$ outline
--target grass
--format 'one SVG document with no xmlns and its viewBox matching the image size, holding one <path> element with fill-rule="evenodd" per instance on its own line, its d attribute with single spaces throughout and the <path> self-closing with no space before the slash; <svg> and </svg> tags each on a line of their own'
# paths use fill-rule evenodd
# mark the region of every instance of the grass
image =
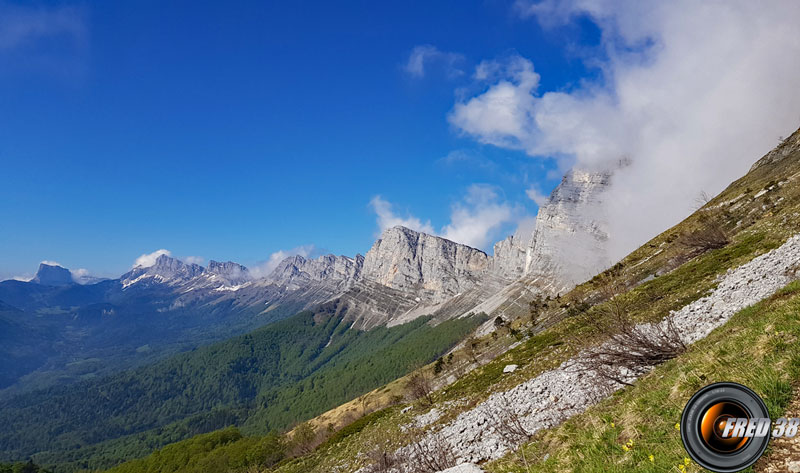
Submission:
<svg viewBox="0 0 800 473">
<path fill-rule="evenodd" d="M 582 321 L 580 317 L 560 318 L 553 314 L 554 323 L 493 360 L 467 373 L 454 383 L 434 393 L 435 406 L 445 413 L 435 425 L 449 422 L 462 412 L 487 398 L 491 393 L 508 389 L 562 363 L 581 349 L 600 341 Z M 781 242 L 762 233 L 744 231 L 727 247 L 709 252 L 681 266 L 669 273 L 637 286 L 623 295 L 636 320 L 653 321 L 701 297 L 716 286 L 716 278 L 730 268 L 736 267 L 765 252 L 778 246 Z M 359 454 L 371 449 L 376 437 L 393 439 L 400 446 L 400 427 L 425 410 L 417 405 L 413 411 L 404 414 L 396 407 L 368 416 L 344 429 L 347 435 L 336 435 L 310 455 L 285 463 L 275 470 L 280 473 L 311 472 L 328 472 L 344 465 L 346 472 L 364 464 Z M 586 317 L 602 317 L 604 313 L 603 302 L 587 309 Z M 519 364 L 518 370 L 511 374 L 503 374 L 503 367 L 508 364 Z M 602 436 L 617 439 L 623 432 L 606 431 L 604 427 Z M 629 413 L 627 423 L 614 422 L 617 430 L 634 422 Z M 602 427 L 614 421 L 594 421 L 594 427 Z M 483 346 L 492 341 L 490 336 L 480 340 Z M 616 442 L 616 447 L 621 453 L 624 442 Z M 576 426 L 568 436 L 574 436 L 580 429 Z M 529 458 L 537 458 L 537 452 L 532 450 Z M 679 414 L 681 407 L 678 403 L 673 406 Z M 540 471 L 550 471 L 547 463 Z M 526 471 L 510 469 L 497 471 Z M 597 450 L 596 455 L 607 455 Z"/>
<path fill-rule="evenodd" d="M 749 386 L 762 396 L 773 418 L 779 417 L 792 399 L 793 387 L 800 379 L 800 283 L 795 282 L 761 303 L 743 310 L 707 337 L 693 345 L 684 355 L 659 367 L 627 389 L 620 392 L 583 414 L 573 417 L 557 428 L 542 432 L 522 448 L 530 467 L 526 468 L 516 453 L 484 467 L 491 473 L 525 473 L 563 471 L 586 472 L 627 472 L 702 471 L 696 464 L 685 464 L 685 454 L 676 425 L 686 402 L 699 388 L 716 381 L 735 381 Z"/>
</svg>

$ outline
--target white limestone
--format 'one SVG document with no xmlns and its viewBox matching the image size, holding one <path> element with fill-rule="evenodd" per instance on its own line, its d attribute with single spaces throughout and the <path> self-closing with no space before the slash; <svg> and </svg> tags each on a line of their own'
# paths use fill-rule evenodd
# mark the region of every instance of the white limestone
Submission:
<svg viewBox="0 0 800 473">
<path fill-rule="evenodd" d="M 431 433 L 422 441 L 432 441 L 436 437 L 445 439 L 459 461 L 476 463 L 502 457 L 524 439 L 511 440 L 503 425 L 515 418 L 530 435 L 541 429 L 553 427 L 573 415 L 580 413 L 622 387 L 599 381 L 595 373 L 577 368 L 587 354 L 583 353 L 554 369 L 546 372 L 507 391 L 492 394 L 487 400 L 470 410 L 463 412 L 454 420 Z M 768 297 L 797 277 L 795 270 L 800 264 L 800 235 L 793 237 L 780 247 L 722 275 L 719 285 L 709 294 L 673 313 L 673 319 L 686 344 L 705 338 L 713 329 L 722 325 L 735 313 Z M 412 451 L 407 448 L 398 451 L 399 458 L 410 456 Z M 632 381 L 635 373 L 620 373 Z M 640 329 L 647 330 L 648 325 L 641 325 Z"/>
</svg>

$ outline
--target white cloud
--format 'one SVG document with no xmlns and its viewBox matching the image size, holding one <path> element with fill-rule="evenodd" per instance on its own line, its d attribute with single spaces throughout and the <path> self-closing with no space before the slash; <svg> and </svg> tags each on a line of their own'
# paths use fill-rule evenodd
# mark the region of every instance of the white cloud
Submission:
<svg viewBox="0 0 800 473">
<path fill-rule="evenodd" d="M 156 260 L 159 256 L 164 255 L 171 256 L 172 253 L 168 250 L 164 249 L 160 249 L 156 251 L 148 254 L 143 254 L 136 259 L 132 267 L 149 267 L 155 264 Z"/>
<path fill-rule="evenodd" d="M 312 255 L 317 248 L 313 245 L 305 245 L 286 250 L 280 250 L 272 253 L 267 260 L 248 268 L 249 274 L 256 279 L 263 278 L 269 275 L 282 261 L 291 256 L 299 255 L 306 258 Z"/>
<path fill-rule="evenodd" d="M 527 245 L 529 242 L 534 232 L 536 224 L 536 218 L 532 216 L 528 216 L 521 219 L 517 222 L 517 227 L 513 236 L 518 245 Z"/>
<path fill-rule="evenodd" d="M 453 77 L 463 74 L 463 71 L 457 67 L 459 63 L 463 61 L 463 55 L 456 53 L 442 51 L 432 45 L 420 45 L 413 48 L 404 67 L 407 74 L 414 78 L 423 78 L 426 74 L 426 68 L 428 68 L 433 64 L 437 64 L 444 68 L 446 75 Z"/>
<path fill-rule="evenodd" d="M 574 165 L 589 169 L 612 169 L 621 158 L 629 158 L 633 164 L 615 172 L 605 203 L 610 225 L 613 258 L 619 258 L 655 234 L 678 222 L 692 210 L 694 199 L 702 189 L 714 194 L 746 172 L 752 163 L 800 125 L 800 90 L 796 84 L 800 73 L 800 36 L 796 35 L 800 17 L 800 2 L 789 0 L 772 2 L 768 6 L 752 1 L 706 1 L 681 0 L 672 2 L 591 0 L 547 1 L 538 3 L 518 2 L 518 9 L 526 16 L 535 16 L 545 27 L 562 24 L 576 17 L 589 17 L 601 30 L 601 46 L 592 50 L 592 65 L 599 67 L 600 79 L 583 82 L 570 91 L 538 92 L 538 77 L 531 62 L 524 58 L 483 63 L 476 70 L 474 78 L 490 82 L 480 94 L 458 101 L 449 116 L 451 124 L 481 142 L 525 151 L 532 156 L 556 157 L 562 169 Z"/>
<path fill-rule="evenodd" d="M 469 188 L 463 202 L 456 203 L 453 207 L 450 218 L 450 223 L 443 228 L 441 233 L 444 238 L 478 248 L 485 248 L 493 243 L 493 239 L 502 226 L 514 219 L 513 210 L 509 204 L 500 200 L 497 192 L 492 186 L 475 184 Z"/>
<path fill-rule="evenodd" d="M 193 264 L 202 265 L 204 261 L 205 261 L 203 257 L 197 256 L 188 256 L 183 259 L 183 261 L 188 264 Z"/>
<path fill-rule="evenodd" d="M 392 204 L 378 195 L 372 198 L 370 204 L 377 216 L 377 221 L 380 231 L 396 226 L 403 226 L 411 229 L 417 231 L 430 234 L 436 234 L 429 220 L 423 223 L 420 219 L 410 215 L 403 217 L 398 215 L 394 212 Z"/>
<path fill-rule="evenodd" d="M 72 277 L 73 281 L 79 284 L 88 284 L 97 282 L 100 278 L 93 275 L 87 269 L 83 268 L 77 268 L 79 269 L 70 270 Z"/>
<path fill-rule="evenodd" d="M 9 280 L 14 280 L 24 282 L 29 282 L 36 276 L 28 275 L 20 275 L 16 276 L 12 276 Z"/>
<path fill-rule="evenodd" d="M 533 126 L 533 109 L 536 101 L 532 94 L 538 86 L 539 76 L 533 69 L 533 63 L 518 56 L 510 59 L 503 66 L 496 62 L 482 62 L 476 69 L 475 77 L 480 80 L 486 80 L 496 76 L 495 72 L 489 73 L 488 69 L 495 71 L 503 69 L 505 76 L 482 94 L 472 98 L 466 102 L 457 103 L 448 118 L 452 124 L 484 143 L 516 149 L 524 149 L 528 140 L 529 131 Z"/>
<path fill-rule="evenodd" d="M 547 200 L 548 200 L 549 196 L 541 192 L 535 185 L 526 190 L 526 195 L 532 200 L 540 207 L 546 204 Z"/>
<path fill-rule="evenodd" d="M 63 267 L 61 264 L 55 261 L 49 260 L 44 260 L 40 262 L 40 264 L 44 264 L 50 266 L 59 266 Z"/>
<path fill-rule="evenodd" d="M 401 218 L 393 212 L 391 203 L 377 196 L 372 199 L 371 204 L 377 215 L 377 223 L 381 231 L 399 225 L 428 234 L 441 236 L 456 242 L 479 248 L 486 248 L 491 245 L 504 225 L 515 221 L 521 213 L 518 209 L 501 199 L 495 187 L 483 184 L 474 184 L 468 188 L 467 193 L 463 199 L 451 207 L 450 222 L 437 232 L 428 220 L 424 224 L 419 218 L 409 215 Z"/>
</svg>

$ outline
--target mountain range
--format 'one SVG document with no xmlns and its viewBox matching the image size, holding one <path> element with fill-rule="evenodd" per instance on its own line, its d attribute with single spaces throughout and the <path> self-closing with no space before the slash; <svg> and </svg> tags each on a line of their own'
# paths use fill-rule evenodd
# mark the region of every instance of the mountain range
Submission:
<svg viewBox="0 0 800 473">
<path fill-rule="evenodd" d="M 268 276 L 256 278 L 240 263 L 211 261 L 205 267 L 161 254 L 150 266 L 137 266 L 116 279 L 78 283 L 68 269 L 44 261 L 31 282 L 11 280 L 0 282 L 0 300 L 4 305 L 3 315 L 27 335 L 7 352 L 21 352 L 23 342 L 37 347 L 24 363 L 12 363 L 10 358 L 0 359 L 0 397 L 34 388 L 106 374 L 234 335 L 336 299 L 341 316 L 355 328 L 363 330 L 400 324 L 429 315 L 440 321 L 484 311 L 489 316 L 513 317 L 534 293 L 560 293 L 609 265 L 603 249 L 608 236 L 602 229 L 604 223 L 589 216 L 609 184 L 609 174 L 570 171 L 540 210 L 533 233 L 509 237 L 495 244 L 493 255 L 443 238 L 402 227 L 387 228 L 366 254 L 351 257 L 328 254 L 313 259 L 295 255 L 282 260 Z M 509 299 L 503 291 L 524 286 L 522 298 L 515 294 L 516 305 L 502 304 Z"/>
</svg>

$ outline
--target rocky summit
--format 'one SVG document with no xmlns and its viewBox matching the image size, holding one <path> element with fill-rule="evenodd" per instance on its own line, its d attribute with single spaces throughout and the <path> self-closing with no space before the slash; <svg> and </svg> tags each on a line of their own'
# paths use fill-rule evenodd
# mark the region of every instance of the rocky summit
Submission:
<svg viewBox="0 0 800 473">
<path fill-rule="evenodd" d="M 398 226 L 385 230 L 367 254 L 364 261 L 364 278 L 392 288 L 407 292 L 415 292 L 420 297 L 434 302 L 438 302 L 470 289 L 480 282 L 481 275 L 488 269 L 490 258 L 482 251 L 438 237 L 413 231 L 404 227 Z"/>
<path fill-rule="evenodd" d="M 48 286 L 66 286 L 74 283 L 71 272 L 69 270 L 58 265 L 45 263 L 41 263 L 35 276 L 31 281 L 35 283 Z"/>
<path fill-rule="evenodd" d="M 608 235 L 602 209 L 603 195 L 610 183 L 611 172 L 591 172 L 574 169 L 566 174 L 558 187 L 553 191 L 546 204 L 541 207 L 537 215 L 536 226 L 526 250 L 524 274 L 532 277 L 551 278 L 554 283 L 554 292 L 563 291 L 591 277 L 610 265 L 607 249 Z"/>
</svg>

